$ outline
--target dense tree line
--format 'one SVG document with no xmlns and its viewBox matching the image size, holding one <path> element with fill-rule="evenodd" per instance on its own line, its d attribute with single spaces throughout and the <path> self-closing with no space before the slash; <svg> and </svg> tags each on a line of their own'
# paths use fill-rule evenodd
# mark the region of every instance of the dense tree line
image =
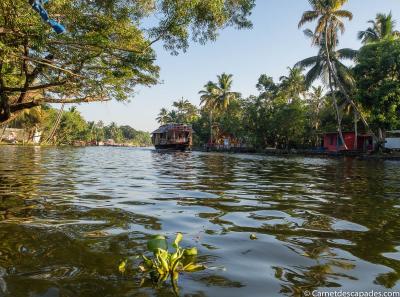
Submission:
<svg viewBox="0 0 400 297">
<path fill-rule="evenodd" d="M 342 131 L 370 132 L 378 141 L 382 141 L 375 135 L 381 135 L 381 130 L 395 130 L 400 128 L 400 33 L 395 30 L 395 22 L 390 14 L 378 14 L 375 19 L 370 21 L 371 27 L 359 33 L 358 37 L 364 45 L 358 50 L 344 48 L 338 49 L 340 33 L 344 31 L 343 19 L 352 19 L 352 13 L 341 9 L 346 1 L 324 0 L 310 1 L 313 9 L 304 13 L 299 23 L 299 28 L 316 19 L 317 25 L 315 30 L 305 29 L 304 33 L 319 50 L 317 55 L 301 60 L 292 68 L 288 68 L 288 74 L 275 81 L 270 76 L 263 74 L 259 77 L 256 87 L 259 93 L 244 99 L 239 93 L 232 90 L 233 76 L 225 73 L 218 75 L 216 82 L 208 81 L 199 93 L 201 102 L 200 107 L 194 106 L 186 99 L 184 109 L 175 101 L 173 110 L 162 109 L 157 119 L 160 123 L 177 122 L 192 124 L 195 131 L 197 144 L 203 144 L 208 142 L 221 143 L 223 137 L 229 136 L 237 139 L 242 143 L 259 148 L 271 147 L 280 148 L 297 148 L 316 147 L 320 145 L 322 133 L 338 131 L 341 138 Z M 344 60 L 351 61 L 350 66 L 345 64 Z"/>
<path fill-rule="evenodd" d="M 151 145 L 151 138 L 149 132 L 139 131 L 127 125 L 119 126 L 113 122 L 106 126 L 102 121 L 96 122 L 90 121 L 86 121 L 75 107 L 72 107 L 67 110 L 53 108 L 47 105 L 45 105 L 26 110 L 7 126 L 14 128 L 21 128 L 29 131 L 32 135 L 37 130 L 42 132 L 41 141 L 42 144 L 54 144 L 58 145 L 67 144 L 71 145 L 78 141 L 91 142 L 94 144 L 112 139 L 115 143 L 124 144 L 128 144 L 138 146 L 146 146 Z"/>
</svg>

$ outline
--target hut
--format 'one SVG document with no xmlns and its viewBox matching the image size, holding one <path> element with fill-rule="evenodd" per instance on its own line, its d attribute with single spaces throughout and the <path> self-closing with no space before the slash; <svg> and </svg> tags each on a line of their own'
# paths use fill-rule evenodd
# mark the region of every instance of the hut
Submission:
<svg viewBox="0 0 400 297">
<path fill-rule="evenodd" d="M 368 152 L 373 150 L 374 148 L 373 138 L 372 135 L 364 133 L 357 134 L 357 142 L 356 139 L 356 132 L 342 132 L 344 140 L 348 150 L 357 151 Z M 323 134 L 323 147 L 325 151 L 332 152 L 337 152 L 346 150 L 342 142 L 338 132 L 331 132 Z"/>
</svg>

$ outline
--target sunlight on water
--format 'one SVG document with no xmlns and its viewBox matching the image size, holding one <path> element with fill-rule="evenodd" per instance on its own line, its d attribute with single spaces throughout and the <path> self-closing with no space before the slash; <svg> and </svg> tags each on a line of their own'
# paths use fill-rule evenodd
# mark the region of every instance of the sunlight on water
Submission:
<svg viewBox="0 0 400 297">
<path fill-rule="evenodd" d="M 399 289 L 400 267 L 399 263 L 400 229 L 399 199 L 400 187 L 400 164 L 395 162 L 371 162 L 310 158 L 279 158 L 256 155 L 234 155 L 195 153 L 160 153 L 150 149 L 114 148 L 42 148 L 5 146 L 0 149 L 0 296 L 60 296 L 171 296 L 171 288 L 167 285 L 156 288 L 140 286 L 140 275 L 128 278 L 118 274 L 118 264 L 121 259 L 143 253 L 149 235 L 162 233 L 172 238 L 177 231 L 184 233 L 184 246 L 197 246 L 203 262 L 214 268 L 181 277 L 179 283 L 182 296 L 254 296 L 299 295 L 301 291 L 319 288 L 368 289 Z M 257 235 L 258 240 L 249 240 L 252 233 Z"/>
</svg>

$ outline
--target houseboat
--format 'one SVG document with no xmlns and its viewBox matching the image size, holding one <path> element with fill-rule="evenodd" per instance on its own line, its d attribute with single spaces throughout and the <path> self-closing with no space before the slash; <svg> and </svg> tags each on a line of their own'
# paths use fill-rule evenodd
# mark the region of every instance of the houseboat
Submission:
<svg viewBox="0 0 400 297">
<path fill-rule="evenodd" d="M 185 150 L 190 150 L 192 145 L 192 137 L 193 131 L 191 125 L 179 124 L 167 124 L 161 126 L 156 130 L 152 132 L 152 142 L 156 149 L 162 149 Z"/>
</svg>

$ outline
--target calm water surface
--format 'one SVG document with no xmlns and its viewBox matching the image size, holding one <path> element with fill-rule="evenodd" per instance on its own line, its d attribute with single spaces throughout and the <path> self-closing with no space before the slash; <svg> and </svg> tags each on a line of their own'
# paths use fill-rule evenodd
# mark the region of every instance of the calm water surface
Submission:
<svg viewBox="0 0 400 297">
<path fill-rule="evenodd" d="M 400 163 L 301 158 L 279 158 L 262 156 L 192 153 L 160 153 L 150 149 L 114 148 L 43 148 L 3 146 L 0 150 L 0 296 L 25 297 L 38 297 L 173 296 L 168 284 L 157 288 L 140 286 L 141 277 L 138 273 L 125 278 L 117 272 L 120 259 L 144 253 L 147 239 L 154 234 L 164 234 L 171 238 L 179 231 L 184 234 L 183 246 L 195 246 L 199 249 L 200 261 L 214 269 L 181 276 L 179 282 L 180 296 L 299 296 L 306 290 L 400 290 Z M 257 234 L 258 240 L 249 240 L 252 233 Z"/>
</svg>

